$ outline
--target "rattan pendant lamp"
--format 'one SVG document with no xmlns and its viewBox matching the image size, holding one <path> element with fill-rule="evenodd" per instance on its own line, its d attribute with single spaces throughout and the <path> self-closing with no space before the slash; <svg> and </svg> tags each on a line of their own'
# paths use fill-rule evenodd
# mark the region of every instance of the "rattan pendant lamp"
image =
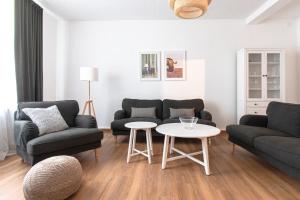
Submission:
<svg viewBox="0 0 300 200">
<path fill-rule="evenodd" d="M 207 11 L 208 7 L 211 2 L 211 0 L 169 0 L 169 4 L 170 6 L 174 11 L 175 15 L 181 18 L 188 19 L 192 19 L 197 18 L 201 16 Z"/>
</svg>

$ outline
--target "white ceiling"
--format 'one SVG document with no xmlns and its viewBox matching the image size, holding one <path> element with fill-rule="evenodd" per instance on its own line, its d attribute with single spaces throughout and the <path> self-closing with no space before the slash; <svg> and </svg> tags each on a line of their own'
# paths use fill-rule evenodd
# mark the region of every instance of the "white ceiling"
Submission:
<svg viewBox="0 0 300 200">
<path fill-rule="evenodd" d="M 178 19 L 172 12 L 168 5 L 168 0 L 39 0 L 45 7 L 60 16 L 68 20 L 128 20 L 135 19 L 139 20 L 148 19 Z M 244 19 L 260 6 L 268 0 L 213 0 L 208 11 L 202 19 Z"/>
<path fill-rule="evenodd" d="M 274 15 L 271 17 L 274 19 L 300 19 L 300 0 L 294 0 L 289 3 L 289 4 L 279 11 Z"/>
</svg>

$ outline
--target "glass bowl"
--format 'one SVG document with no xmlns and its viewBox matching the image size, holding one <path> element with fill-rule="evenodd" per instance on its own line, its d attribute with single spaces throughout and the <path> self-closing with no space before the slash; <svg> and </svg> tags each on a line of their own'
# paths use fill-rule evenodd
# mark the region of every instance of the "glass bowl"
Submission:
<svg viewBox="0 0 300 200">
<path fill-rule="evenodd" d="M 196 123 L 197 125 L 198 118 L 196 117 L 179 117 L 179 119 L 181 123 L 185 129 L 191 129 L 195 128 Z"/>
</svg>

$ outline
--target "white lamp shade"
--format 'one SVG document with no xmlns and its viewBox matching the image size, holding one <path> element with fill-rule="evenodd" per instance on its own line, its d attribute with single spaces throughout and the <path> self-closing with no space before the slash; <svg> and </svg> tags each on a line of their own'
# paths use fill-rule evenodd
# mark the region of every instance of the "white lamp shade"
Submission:
<svg viewBox="0 0 300 200">
<path fill-rule="evenodd" d="M 98 81 L 98 68 L 92 67 L 80 67 L 80 80 L 85 81 Z"/>
</svg>

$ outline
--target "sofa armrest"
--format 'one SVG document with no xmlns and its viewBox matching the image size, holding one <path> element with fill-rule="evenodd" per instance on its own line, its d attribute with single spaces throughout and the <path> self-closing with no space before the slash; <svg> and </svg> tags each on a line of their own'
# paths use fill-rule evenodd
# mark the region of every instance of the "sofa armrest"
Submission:
<svg viewBox="0 0 300 200">
<path fill-rule="evenodd" d="M 119 110 L 115 112 L 114 116 L 114 120 L 118 120 L 123 119 L 126 117 L 125 111 L 123 110 Z"/>
<path fill-rule="evenodd" d="M 95 118 L 93 116 L 89 115 L 78 115 L 75 119 L 75 126 L 81 128 L 97 128 L 97 122 Z"/>
<path fill-rule="evenodd" d="M 210 112 L 204 110 L 200 112 L 200 118 L 205 120 L 212 121 L 212 116 Z"/>
<path fill-rule="evenodd" d="M 31 140 L 38 137 L 39 135 L 39 131 L 37 126 L 32 121 L 22 120 L 17 120 L 15 121 L 14 122 L 14 135 L 15 141 L 17 146 L 24 150 L 26 150 L 27 143 Z"/>
<path fill-rule="evenodd" d="M 267 116 L 263 115 L 245 115 L 241 117 L 239 124 L 242 125 L 254 126 L 261 127 L 267 127 L 268 121 L 268 120 Z"/>
</svg>

